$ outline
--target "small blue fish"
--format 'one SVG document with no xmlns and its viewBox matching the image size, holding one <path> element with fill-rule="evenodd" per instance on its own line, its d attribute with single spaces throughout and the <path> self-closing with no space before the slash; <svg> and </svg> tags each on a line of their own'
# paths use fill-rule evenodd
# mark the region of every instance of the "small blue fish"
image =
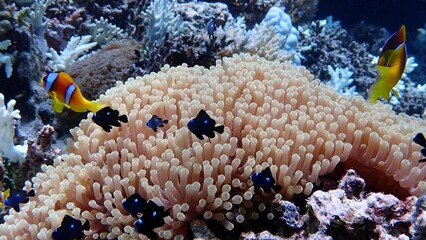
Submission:
<svg viewBox="0 0 426 240">
<path fill-rule="evenodd" d="M 17 212 L 21 211 L 20 210 L 19 204 L 21 203 L 25 203 L 29 202 L 29 197 L 31 197 L 35 196 L 35 193 L 34 188 L 27 192 L 23 190 L 19 190 L 14 188 L 10 188 L 12 189 L 7 189 L 4 193 L 4 205 L 11 207 Z"/>
<path fill-rule="evenodd" d="M 112 126 L 119 127 L 121 125 L 119 121 L 126 123 L 128 122 L 128 119 L 126 115 L 120 115 L 119 117 L 119 112 L 116 110 L 111 109 L 108 105 L 95 113 L 94 114 L 92 118 L 93 122 L 102 127 L 104 131 L 109 132 L 112 128 Z"/>
<path fill-rule="evenodd" d="M 275 180 L 272 175 L 271 171 L 269 167 L 268 167 L 259 173 L 255 173 L 251 175 L 251 179 L 253 183 L 255 192 L 257 192 L 262 188 L 265 193 L 270 193 L 272 188 L 277 194 L 281 189 L 281 186 L 276 184 Z"/>
<path fill-rule="evenodd" d="M 197 136 L 200 140 L 204 139 L 203 135 L 205 135 L 210 138 L 212 138 L 215 136 L 214 131 L 215 131 L 221 134 L 224 132 L 224 127 L 223 125 L 215 126 L 216 125 L 216 121 L 211 118 L 207 113 L 206 111 L 202 109 L 198 114 L 196 118 L 191 119 L 188 123 L 187 126 L 192 133 Z"/>
<path fill-rule="evenodd" d="M 216 30 L 216 26 L 214 18 L 212 18 L 208 21 L 206 29 L 210 39 L 213 39 L 214 35 L 214 33 Z"/>
<path fill-rule="evenodd" d="M 135 221 L 134 226 L 136 232 L 141 233 L 145 235 L 150 239 L 158 239 L 158 235 L 154 232 L 154 228 L 160 227 L 165 224 L 164 217 L 169 214 L 168 211 L 164 211 L 164 207 L 156 205 L 154 201 L 148 201 L 148 202 L 137 193 L 135 193 L 124 200 L 122 204 L 125 209 L 134 217 L 139 219 Z"/>
<path fill-rule="evenodd" d="M 52 234 L 52 238 L 55 240 L 68 240 L 81 239 L 85 236 L 83 230 L 88 230 L 90 229 L 90 225 L 88 220 L 87 219 L 83 225 L 81 221 L 82 220 L 78 220 L 69 215 L 65 215 L 61 223 L 61 226 L 55 230 Z"/>
<path fill-rule="evenodd" d="M 154 231 L 154 229 L 162 226 L 165 224 L 164 217 L 166 217 L 168 213 L 168 211 L 164 212 L 164 208 L 165 207 L 156 205 L 153 201 L 148 201 L 143 212 L 143 216 L 136 221 L 135 220 L 134 227 L 136 232 L 141 233 L 145 235 L 150 239 L 158 239 L 157 235 Z"/>
<path fill-rule="evenodd" d="M 159 127 L 163 127 L 165 126 L 163 125 L 168 123 L 168 120 L 164 120 L 155 115 L 153 115 L 151 119 L 146 123 L 146 126 L 151 127 L 149 128 L 153 129 L 156 133 Z"/>
<path fill-rule="evenodd" d="M 422 133 L 418 133 L 413 139 L 414 142 L 422 146 L 424 148 L 421 151 L 422 154 L 425 158 L 426 156 L 426 140 L 423 134 Z M 426 162 L 426 158 L 419 160 L 419 162 Z"/>
<path fill-rule="evenodd" d="M 122 204 L 123 206 L 133 217 L 137 218 L 144 210 L 146 206 L 146 200 L 139 195 L 138 193 L 134 193 L 134 194 L 125 199 Z"/>
</svg>

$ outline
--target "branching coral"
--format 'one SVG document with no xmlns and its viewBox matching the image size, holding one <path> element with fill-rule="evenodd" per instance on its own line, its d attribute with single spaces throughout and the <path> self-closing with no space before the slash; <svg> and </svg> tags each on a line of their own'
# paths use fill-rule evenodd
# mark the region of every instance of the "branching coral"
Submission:
<svg viewBox="0 0 426 240">
<path fill-rule="evenodd" d="M 395 115 L 389 106 L 380 103 L 372 105 L 360 97 L 339 96 L 336 91 L 318 81 L 303 67 L 295 67 L 288 63 L 271 62 L 256 56 L 241 54 L 220 61 L 208 69 L 196 66 L 190 68 L 185 65 L 174 67 L 165 66 L 160 72 L 130 79 L 124 84 L 119 83 L 100 97 L 100 101 L 128 115 L 129 123 L 108 133 L 103 132 L 90 118 L 82 121 L 79 127 L 70 131 L 74 139 L 68 141 L 70 154 L 65 155 L 52 166 L 44 165 L 31 184 L 27 182 L 26 189 L 35 188 L 37 195 L 17 213 L 11 209 L 0 229 L 0 234 L 10 238 L 18 237 L 46 239 L 59 224 L 65 214 L 90 220 L 91 230 L 84 233 L 94 239 L 142 237 L 133 230 L 134 218 L 123 208 L 122 201 L 135 192 L 170 210 L 170 215 L 165 218 L 165 225 L 157 230 L 161 238 L 185 236 L 187 222 L 195 218 L 211 219 L 219 222 L 229 229 L 240 223 L 257 218 L 256 198 L 249 176 L 269 166 L 273 176 L 282 187 L 276 198 L 291 198 L 296 194 L 310 194 L 319 176 L 329 173 L 340 163 L 349 165 L 362 172 L 373 172 L 376 180 L 371 182 L 385 191 L 393 188 L 418 196 L 426 191 L 426 167 L 417 161 L 421 158 L 420 147 L 411 141 L 415 133 L 426 131 L 426 121 L 403 115 Z M 201 141 L 185 127 L 189 120 L 197 115 L 200 109 L 204 109 L 220 124 L 225 125 L 225 132 L 213 138 Z M 169 120 L 161 132 L 156 133 L 144 126 L 153 114 Z"/>
<path fill-rule="evenodd" d="M 6 54 L 2 53 L 0 53 L 0 67 L 4 65 L 5 73 L 7 78 L 10 78 L 12 74 L 13 69 L 12 67 L 13 55 Z M 5 50 L 11 45 L 11 41 L 9 40 L 3 40 L 5 41 L 0 41 L 0 50 Z"/>
<path fill-rule="evenodd" d="M 18 110 L 14 110 L 14 105 L 15 107 L 16 101 L 14 100 L 10 100 L 5 107 L 4 96 L 0 92 L 0 153 L 13 162 L 18 162 L 22 163 L 26 155 L 27 147 L 25 142 L 24 145 L 14 145 L 15 126 L 17 119 L 18 121 L 21 117 Z"/>
<path fill-rule="evenodd" d="M 146 33 L 147 40 L 144 48 L 147 52 L 154 44 L 160 44 L 164 41 L 166 34 L 170 34 L 175 36 L 183 32 L 187 26 L 180 16 L 175 14 L 173 10 L 175 9 L 176 0 L 153 0 L 150 5 L 145 12 L 141 13 L 147 26 Z"/>
<path fill-rule="evenodd" d="M 297 50 L 298 38 L 299 32 L 292 25 L 290 16 L 284 12 L 282 8 L 272 7 L 260 24 L 256 24 L 253 29 L 246 31 L 246 26 L 243 18 L 238 18 L 234 21 L 228 21 L 223 28 L 220 26 L 215 34 L 217 38 L 215 43 L 218 45 L 225 45 L 220 53 L 223 56 L 229 56 L 235 53 L 243 52 L 247 53 L 256 54 L 270 60 L 276 60 L 280 61 L 289 60 L 298 65 L 300 64 L 300 54 Z"/>
<path fill-rule="evenodd" d="M 63 71 L 69 68 L 75 61 L 92 48 L 98 44 L 95 42 L 90 42 L 91 38 L 91 35 L 81 36 L 82 37 L 75 36 L 71 37 L 65 49 L 60 52 L 60 56 L 53 48 L 50 48 L 50 52 L 46 55 L 53 60 L 53 67 L 55 71 Z"/>
<path fill-rule="evenodd" d="M 299 28 L 300 36 L 299 46 L 301 46 L 300 52 L 303 54 L 302 64 L 308 67 L 312 73 L 322 80 L 330 79 L 330 75 L 327 66 L 330 65 L 335 69 L 339 68 L 343 69 L 346 68 L 353 73 L 352 77 L 354 81 L 351 85 L 356 85 L 356 91 L 364 97 L 367 97 L 367 93 L 376 75 L 376 71 L 373 64 L 373 56 L 367 51 L 368 45 L 364 43 L 359 43 L 353 40 L 346 30 L 340 26 L 340 22 L 335 21 L 330 16 L 327 20 L 315 21 L 310 25 L 305 25 Z"/>
<path fill-rule="evenodd" d="M 113 40 L 118 40 L 124 38 L 125 36 L 122 29 L 121 29 L 115 25 L 108 22 L 108 20 L 101 17 L 99 20 L 95 19 L 95 23 L 90 24 L 89 26 L 91 33 L 92 40 L 94 40 L 100 46 L 110 42 Z"/>
</svg>

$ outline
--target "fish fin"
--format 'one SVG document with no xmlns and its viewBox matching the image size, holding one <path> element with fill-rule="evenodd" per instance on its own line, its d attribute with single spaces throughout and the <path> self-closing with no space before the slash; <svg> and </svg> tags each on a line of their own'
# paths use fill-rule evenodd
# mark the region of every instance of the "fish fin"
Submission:
<svg viewBox="0 0 426 240">
<path fill-rule="evenodd" d="M 419 162 L 420 163 L 426 162 L 426 158 L 424 159 L 420 159 Z"/>
<path fill-rule="evenodd" d="M 400 98 L 400 96 L 398 92 L 394 89 L 391 89 L 392 93 L 397 97 Z"/>
<path fill-rule="evenodd" d="M 205 133 L 206 136 L 210 138 L 214 138 L 215 137 L 215 133 L 212 131 L 210 132 Z"/>
<path fill-rule="evenodd" d="M 418 133 L 413 139 L 414 142 L 424 147 L 426 147 L 426 139 L 422 133 Z"/>
<path fill-rule="evenodd" d="M 426 148 L 425 148 L 421 150 L 422 155 L 426 157 Z"/>
<path fill-rule="evenodd" d="M 163 119 L 163 124 L 167 124 L 169 122 L 166 118 L 164 121 Z"/>
<path fill-rule="evenodd" d="M 20 210 L 20 209 L 19 205 L 15 205 L 14 207 L 13 205 L 13 209 L 17 212 L 21 211 Z"/>
<path fill-rule="evenodd" d="M 4 190 L 3 197 L 4 199 L 8 198 L 10 195 L 10 188 L 8 189 L 5 191 Z"/>
<path fill-rule="evenodd" d="M 35 196 L 35 191 L 36 190 L 32 189 L 27 193 L 28 196 L 33 197 Z"/>
<path fill-rule="evenodd" d="M 204 138 L 202 134 L 197 134 L 193 133 L 197 136 L 198 139 L 203 140 L 204 140 Z"/>
<path fill-rule="evenodd" d="M 89 220 L 86 220 L 82 227 L 83 230 L 88 230 L 86 231 L 90 230 L 90 227 Z"/>
<path fill-rule="evenodd" d="M 84 102 L 88 111 L 95 113 L 102 109 L 102 108 L 106 107 L 106 105 L 102 103 L 98 102 L 85 100 Z"/>
<path fill-rule="evenodd" d="M 388 78 L 393 76 L 391 76 L 390 68 L 389 67 L 379 66 L 375 66 L 378 70 L 379 74 L 376 81 L 372 86 L 369 91 L 369 101 L 375 103 L 381 96 L 385 99 L 389 99 L 390 91 Z"/>
<path fill-rule="evenodd" d="M 64 110 L 63 109 L 66 105 L 58 100 L 57 95 L 55 92 L 52 92 L 52 104 L 53 108 L 56 113 L 60 113 Z"/>
<path fill-rule="evenodd" d="M 275 192 L 275 193 L 279 193 L 281 191 L 282 187 L 279 185 L 275 185 L 272 187 Z"/>
<path fill-rule="evenodd" d="M 128 117 L 125 115 L 120 115 L 118 118 L 118 120 L 124 123 L 127 123 L 128 121 Z"/>
<path fill-rule="evenodd" d="M 201 109 L 197 115 L 197 118 L 204 118 L 211 119 L 211 118 L 208 114 L 204 109 Z"/>
<path fill-rule="evenodd" d="M 406 40 L 406 32 L 405 25 L 402 25 L 399 30 L 399 31 L 392 34 L 386 41 L 383 47 L 382 52 L 383 53 L 389 51 L 387 50 L 396 49 L 402 42 L 403 44 Z"/>
<path fill-rule="evenodd" d="M 214 130 L 219 133 L 222 134 L 224 131 L 224 125 L 222 125 L 214 127 Z"/>
</svg>

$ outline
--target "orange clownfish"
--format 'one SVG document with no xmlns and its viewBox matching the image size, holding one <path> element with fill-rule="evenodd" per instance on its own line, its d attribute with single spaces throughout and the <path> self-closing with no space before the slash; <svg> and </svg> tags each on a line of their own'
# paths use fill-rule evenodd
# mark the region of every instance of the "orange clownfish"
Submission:
<svg viewBox="0 0 426 240">
<path fill-rule="evenodd" d="M 297 23 L 299 21 L 303 14 L 303 11 L 296 9 L 292 11 L 290 15 L 292 22 L 293 23 Z"/>
<path fill-rule="evenodd" d="M 78 86 L 74 82 L 70 75 L 64 72 L 51 72 L 41 78 L 41 84 L 52 99 L 52 104 L 55 112 L 60 113 L 65 106 L 76 112 L 83 112 L 90 111 L 94 113 L 92 118 L 93 122 L 103 128 L 106 132 L 110 132 L 113 126 L 118 127 L 122 126 L 120 122 L 127 123 L 128 119 L 126 115 L 119 115 L 118 110 L 114 110 L 110 107 L 98 102 L 90 101 L 84 98 Z"/>
<path fill-rule="evenodd" d="M 382 50 L 376 67 L 378 71 L 378 75 L 375 82 L 370 89 L 369 94 L 369 101 L 375 103 L 381 95 L 385 99 L 389 99 L 391 92 L 399 98 L 399 94 L 393 87 L 397 84 L 401 77 L 405 68 L 406 63 L 407 59 L 406 36 L 406 32 L 404 24 L 402 25 L 399 30 L 399 31 L 391 35 L 387 40 Z"/>
<path fill-rule="evenodd" d="M 61 113 L 64 107 L 70 108 L 72 110 L 76 112 L 83 112 L 90 111 L 94 113 L 107 106 L 104 104 L 88 100 L 84 98 L 79 88 L 75 83 L 69 74 L 62 72 L 51 72 L 41 78 L 41 84 L 48 93 L 52 99 L 52 103 L 55 113 Z"/>
</svg>

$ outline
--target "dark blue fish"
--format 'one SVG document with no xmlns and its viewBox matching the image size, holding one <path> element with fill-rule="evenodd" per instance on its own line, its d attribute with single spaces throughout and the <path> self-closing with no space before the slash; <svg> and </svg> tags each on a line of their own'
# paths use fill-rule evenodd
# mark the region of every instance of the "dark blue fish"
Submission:
<svg viewBox="0 0 426 240">
<path fill-rule="evenodd" d="M 191 119 L 188 123 L 187 126 L 192 133 L 197 136 L 200 140 L 204 139 L 203 135 L 205 135 L 210 138 L 212 138 L 215 136 L 214 131 L 218 132 L 220 134 L 224 132 L 224 127 L 223 125 L 215 126 L 216 125 L 216 121 L 211 118 L 207 113 L 206 111 L 202 109 L 198 114 L 196 118 Z"/>
<path fill-rule="evenodd" d="M 120 115 L 119 117 L 119 112 L 116 110 L 111 109 L 109 106 L 103 108 L 97 112 L 93 115 L 92 119 L 95 123 L 103 128 L 106 132 L 110 132 L 112 128 L 112 126 L 119 127 L 120 127 L 120 121 L 124 123 L 128 123 L 128 119 L 126 115 Z"/>
<path fill-rule="evenodd" d="M 141 233 L 145 235 L 150 239 L 158 239 L 157 235 L 154 231 L 154 229 L 162 226 L 165 224 L 164 217 L 166 217 L 168 213 L 168 211 L 164 211 L 164 207 L 156 205 L 154 201 L 148 201 L 143 212 L 143 216 L 136 221 L 135 220 L 134 227 L 136 232 Z"/>
<path fill-rule="evenodd" d="M 137 218 L 144 210 L 146 206 L 146 200 L 139 195 L 138 193 L 134 193 L 134 194 L 125 199 L 122 204 L 125 209 L 134 217 Z"/>
<path fill-rule="evenodd" d="M 426 140 L 423 134 L 422 133 L 418 133 L 413 139 L 414 142 L 422 146 L 424 148 L 421 151 L 422 154 L 425 158 L 426 156 Z M 419 160 L 419 162 L 426 162 L 426 158 Z"/>
<path fill-rule="evenodd" d="M 206 29 L 210 39 L 212 39 L 214 37 L 214 33 L 216 30 L 216 26 L 214 18 L 212 18 L 208 21 Z"/>
<path fill-rule="evenodd" d="M 168 123 L 168 120 L 164 120 L 155 115 L 153 115 L 151 119 L 146 123 L 147 126 L 151 128 L 152 128 L 156 133 L 159 127 L 163 127 L 165 126 L 163 125 Z"/>
<path fill-rule="evenodd" d="M 277 194 L 281 189 L 281 186 L 276 184 L 275 180 L 272 175 L 271 171 L 269 167 L 268 167 L 259 173 L 255 173 L 251 175 L 251 179 L 253 183 L 255 192 L 257 192 L 262 188 L 264 192 L 269 193 L 270 193 L 272 188 Z"/>
<path fill-rule="evenodd" d="M 17 212 L 21 211 L 20 210 L 19 204 L 21 203 L 25 203 L 29 202 L 29 197 L 31 197 L 35 196 L 35 192 L 33 188 L 28 192 L 27 192 L 23 190 L 19 190 L 14 188 L 9 188 L 11 189 L 6 190 L 4 194 L 5 198 L 4 201 L 4 205 L 11 207 Z"/>
<path fill-rule="evenodd" d="M 83 225 L 81 221 L 74 218 L 68 215 L 65 215 L 63 219 L 60 227 L 55 230 L 52 234 L 52 238 L 55 240 L 66 240 L 81 239 L 85 236 L 83 230 L 89 230 L 90 228 L 89 222 L 87 219 Z"/>
</svg>

